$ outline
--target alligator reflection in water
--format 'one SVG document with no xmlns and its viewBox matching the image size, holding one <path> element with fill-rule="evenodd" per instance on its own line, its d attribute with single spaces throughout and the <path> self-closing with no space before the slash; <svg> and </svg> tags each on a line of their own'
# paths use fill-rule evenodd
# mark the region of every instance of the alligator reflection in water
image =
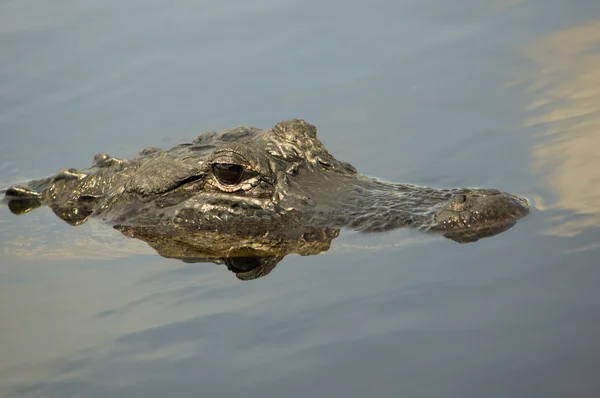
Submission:
<svg viewBox="0 0 600 398">
<path fill-rule="evenodd" d="M 327 250 L 342 226 L 366 232 L 383 231 L 401 227 L 411 227 L 442 235 L 459 243 L 472 242 L 507 230 L 529 211 L 527 201 L 517 196 L 490 189 L 440 189 L 384 182 L 359 174 L 352 165 L 334 159 L 317 138 L 315 127 L 299 119 L 278 123 L 273 129 L 261 130 L 250 127 L 240 127 L 216 133 L 205 133 L 189 144 L 183 144 L 170 149 L 146 148 L 132 160 L 116 159 L 104 154 L 96 155 L 93 166 L 84 170 L 66 169 L 52 177 L 8 188 L 5 193 L 11 212 L 23 214 L 46 203 L 61 219 L 76 227 L 93 215 L 109 221 L 125 235 L 145 241 L 162 255 L 190 262 L 207 261 L 224 263 L 242 279 L 252 279 L 267 274 L 287 253 L 314 254 Z"/>
<path fill-rule="evenodd" d="M 163 257 L 179 259 L 187 263 L 210 262 L 226 265 L 229 270 L 235 273 L 239 280 L 251 280 L 267 275 L 288 254 L 312 255 L 327 251 L 330 247 L 332 240 L 339 235 L 339 229 L 319 228 L 288 228 L 275 226 L 270 228 L 263 226 L 251 231 L 221 231 L 217 228 L 211 229 L 180 231 L 158 229 L 147 227 L 114 226 L 126 236 L 144 241 Z"/>
</svg>

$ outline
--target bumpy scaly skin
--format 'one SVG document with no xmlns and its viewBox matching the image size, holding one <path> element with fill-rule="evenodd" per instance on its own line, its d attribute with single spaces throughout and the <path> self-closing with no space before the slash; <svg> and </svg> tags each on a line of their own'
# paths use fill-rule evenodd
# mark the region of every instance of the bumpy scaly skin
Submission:
<svg viewBox="0 0 600 398">
<path fill-rule="evenodd" d="M 273 129 L 261 130 L 250 127 L 240 127 L 215 133 L 204 133 L 189 144 L 183 144 L 170 149 L 146 148 L 131 160 L 116 159 L 104 154 L 96 155 L 92 167 L 80 170 L 66 169 L 47 179 L 33 181 L 22 187 L 11 187 L 5 192 L 14 213 L 22 213 L 42 203 L 48 204 L 62 219 L 74 225 L 82 224 L 91 214 L 118 224 L 132 227 L 157 226 L 192 229 L 237 230 L 267 229 L 272 225 L 302 226 L 321 228 L 347 227 L 363 231 L 381 231 L 401 227 L 412 227 L 443 234 L 456 241 L 472 241 L 507 229 L 529 212 L 527 201 L 514 195 L 487 189 L 438 189 L 384 182 L 361 175 L 350 164 L 336 160 L 317 138 L 315 126 L 298 119 L 278 123 Z M 235 181 L 223 181 L 217 172 L 222 167 L 229 168 Z"/>
</svg>

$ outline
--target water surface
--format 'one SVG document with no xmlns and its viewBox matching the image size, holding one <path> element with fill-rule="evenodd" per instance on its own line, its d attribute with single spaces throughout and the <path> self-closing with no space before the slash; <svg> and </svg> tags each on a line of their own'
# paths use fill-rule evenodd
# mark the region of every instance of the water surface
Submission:
<svg viewBox="0 0 600 398">
<path fill-rule="evenodd" d="M 343 231 L 327 252 L 316 256 L 288 256 L 267 277 L 243 283 L 221 265 L 193 264 L 162 258 L 142 242 L 128 239 L 97 220 L 72 228 L 45 208 L 17 218 L 0 206 L 0 397 L 237 397 L 336 397 L 595 397 L 599 396 L 600 268 L 600 4 L 596 1 L 521 0 L 397 1 L 163 1 L 107 0 L 100 2 L 5 0 L 0 3 L 0 187 L 45 176 L 67 167 L 86 168 L 97 151 L 128 158 L 147 145 L 165 147 L 193 139 L 201 132 L 244 124 L 267 128 L 284 119 L 298 116 L 318 126 L 320 138 L 337 159 L 350 161 L 363 173 L 388 180 L 441 187 L 492 187 L 530 197 L 538 210 L 506 233 L 465 246 L 405 229 L 376 235 Z"/>
</svg>

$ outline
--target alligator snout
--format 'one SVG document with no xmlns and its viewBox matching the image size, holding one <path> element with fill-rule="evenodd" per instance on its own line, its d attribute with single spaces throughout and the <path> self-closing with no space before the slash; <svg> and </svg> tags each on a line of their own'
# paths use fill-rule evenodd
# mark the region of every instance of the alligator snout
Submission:
<svg viewBox="0 0 600 398">
<path fill-rule="evenodd" d="M 529 204 L 527 200 L 518 196 L 493 189 L 469 189 L 457 193 L 453 196 L 444 204 L 440 206 L 439 210 L 435 213 L 434 220 L 431 230 L 436 231 L 440 231 L 470 229 L 485 225 L 487 227 L 497 224 L 505 224 L 516 221 L 529 213 Z"/>
</svg>

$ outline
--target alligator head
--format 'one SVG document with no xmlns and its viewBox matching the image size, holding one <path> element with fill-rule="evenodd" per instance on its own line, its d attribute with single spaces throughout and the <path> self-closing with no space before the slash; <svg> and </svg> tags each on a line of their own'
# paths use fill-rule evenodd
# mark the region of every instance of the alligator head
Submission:
<svg viewBox="0 0 600 398">
<path fill-rule="evenodd" d="M 52 177 L 9 188 L 5 193 L 12 211 L 19 214 L 44 203 L 48 204 L 58 216 L 76 226 L 93 214 L 120 226 L 139 227 L 158 225 L 182 230 L 209 229 L 220 232 L 271 228 L 275 226 L 327 228 L 346 227 L 367 232 L 388 230 L 400 227 L 410 227 L 441 234 L 459 242 L 469 242 L 504 231 L 529 212 L 527 200 L 517 196 L 491 189 L 438 189 L 385 182 L 359 174 L 352 165 L 335 159 L 317 138 L 316 127 L 301 120 L 282 121 L 267 131 L 245 126 L 214 133 L 204 133 L 189 144 L 183 144 L 170 149 L 146 148 L 131 160 L 116 159 L 104 154 L 96 155 L 93 166 L 83 170 L 66 169 Z"/>
</svg>

